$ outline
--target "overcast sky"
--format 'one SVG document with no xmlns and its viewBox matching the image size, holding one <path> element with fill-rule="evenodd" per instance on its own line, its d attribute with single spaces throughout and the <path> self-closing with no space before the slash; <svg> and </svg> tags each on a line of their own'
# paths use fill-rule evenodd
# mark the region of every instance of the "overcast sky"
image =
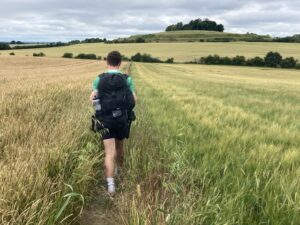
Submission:
<svg viewBox="0 0 300 225">
<path fill-rule="evenodd" d="M 75 39 L 82 39 L 88 37 L 106 37 L 110 39 L 140 33 L 149 33 L 158 32 L 164 30 L 166 26 L 180 21 L 188 22 L 192 19 L 201 18 L 209 18 L 225 25 L 225 31 L 242 33 L 249 32 L 253 32 L 261 34 L 269 34 L 273 36 L 285 36 L 300 33 L 300 0 L 250 0 L 246 1 L 238 0 L 220 0 L 216 1 L 192 0 L 129 0 L 125 1 L 117 0 L 1 0 L 0 13 L 0 41 L 20 40 L 23 41 L 65 41 Z"/>
</svg>

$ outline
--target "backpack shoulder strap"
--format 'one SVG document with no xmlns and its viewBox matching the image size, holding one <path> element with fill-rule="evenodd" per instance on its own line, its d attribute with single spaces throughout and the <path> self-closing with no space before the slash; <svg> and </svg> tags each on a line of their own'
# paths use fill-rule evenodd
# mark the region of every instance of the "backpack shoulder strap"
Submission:
<svg viewBox="0 0 300 225">
<path fill-rule="evenodd" d="M 101 78 L 107 75 L 109 73 L 101 73 L 103 74 L 99 74 L 98 77 Z"/>
<path fill-rule="evenodd" d="M 101 79 L 102 81 L 103 79 L 107 74 L 108 73 L 103 73 L 98 75 L 99 79 L 98 86 L 98 92 L 100 96 L 100 93 L 102 93 L 102 91 L 100 87 L 101 83 Z"/>
</svg>

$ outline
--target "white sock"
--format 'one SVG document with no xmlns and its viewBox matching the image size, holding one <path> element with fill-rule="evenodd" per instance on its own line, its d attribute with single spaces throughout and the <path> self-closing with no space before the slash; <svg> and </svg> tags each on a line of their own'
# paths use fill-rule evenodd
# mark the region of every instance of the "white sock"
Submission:
<svg viewBox="0 0 300 225">
<path fill-rule="evenodd" d="M 115 188 L 114 179 L 115 178 L 110 177 L 106 178 L 108 187 L 108 192 L 110 193 L 114 193 L 115 192 Z"/>
</svg>

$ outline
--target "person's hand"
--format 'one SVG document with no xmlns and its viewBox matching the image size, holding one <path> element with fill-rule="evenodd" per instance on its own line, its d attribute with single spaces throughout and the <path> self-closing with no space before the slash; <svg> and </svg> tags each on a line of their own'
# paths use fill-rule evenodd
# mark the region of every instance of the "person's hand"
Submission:
<svg viewBox="0 0 300 225">
<path fill-rule="evenodd" d="M 92 91 L 91 95 L 90 96 L 90 101 L 94 101 L 93 100 L 96 96 L 96 92 Z"/>
<path fill-rule="evenodd" d="M 135 101 L 136 104 L 137 102 L 137 96 L 135 92 L 133 92 L 133 96 Z"/>
</svg>

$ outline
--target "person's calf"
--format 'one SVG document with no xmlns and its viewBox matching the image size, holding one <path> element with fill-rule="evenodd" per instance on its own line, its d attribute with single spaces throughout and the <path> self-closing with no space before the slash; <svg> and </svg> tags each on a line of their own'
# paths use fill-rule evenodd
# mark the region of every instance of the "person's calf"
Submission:
<svg viewBox="0 0 300 225">
<path fill-rule="evenodd" d="M 122 140 L 116 140 L 116 155 L 117 153 L 116 158 L 117 166 L 120 167 L 122 167 L 124 162 L 124 141 Z"/>
<path fill-rule="evenodd" d="M 115 192 L 114 173 L 115 163 L 116 153 L 116 149 L 115 140 L 113 139 L 108 139 L 103 141 L 105 150 L 105 163 L 104 161 L 105 166 L 105 170 L 107 185 L 107 189 L 110 194 L 114 193 Z"/>
</svg>

